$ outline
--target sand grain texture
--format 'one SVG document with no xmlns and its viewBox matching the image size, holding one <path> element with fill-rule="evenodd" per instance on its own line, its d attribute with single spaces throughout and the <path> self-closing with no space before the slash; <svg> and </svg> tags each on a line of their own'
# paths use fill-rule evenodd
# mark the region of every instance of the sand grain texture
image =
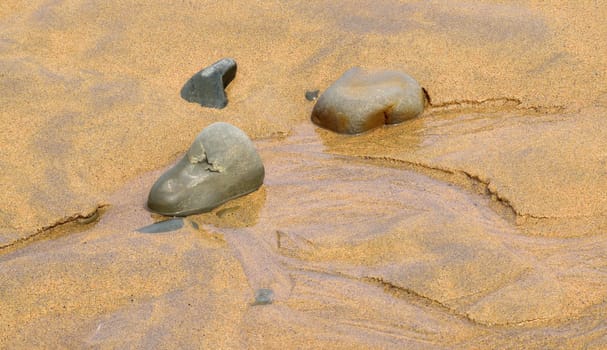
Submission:
<svg viewBox="0 0 607 350">
<path fill-rule="evenodd" d="M 606 24 L 607 8 L 600 2 L 519 1 L 514 3 L 449 1 L 271 1 L 262 3 L 183 1 L 165 5 L 126 1 L 4 1 L 0 2 L 0 145 L 0 194 L 0 326 L 0 348 L 341 348 L 358 349 L 577 348 L 600 349 L 607 345 L 606 299 L 607 151 Z M 135 230 L 163 219 L 144 209 L 149 188 L 160 174 L 182 156 L 201 129 L 218 120 L 240 127 L 254 140 L 266 167 L 266 181 L 260 190 L 207 213 L 185 218 L 183 228 L 170 232 L 146 235 Z M 323 90 L 352 66 L 406 71 L 428 91 L 432 101 L 421 117 L 354 137 L 335 134 L 311 125 L 312 103 L 303 98 L 307 90 Z M 220 111 L 185 102 L 178 93 L 193 73 L 224 57 L 234 57 L 239 71 L 227 89 L 229 104 Z M 254 305 L 255 291 L 264 288 L 274 291 L 271 305 Z M 97 211 L 100 217 L 89 224 L 85 218 Z"/>
</svg>

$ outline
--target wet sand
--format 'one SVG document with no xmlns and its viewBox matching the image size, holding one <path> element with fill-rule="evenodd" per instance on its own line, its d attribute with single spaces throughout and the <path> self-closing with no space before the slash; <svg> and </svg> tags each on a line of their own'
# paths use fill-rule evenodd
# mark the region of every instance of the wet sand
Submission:
<svg viewBox="0 0 607 350">
<path fill-rule="evenodd" d="M 207 3 L 192 1 L 170 6 L 117 2 L 23 2 L 10 0 L 0 4 L 1 153 L 0 264 L 0 347 L 5 348 L 434 348 L 603 348 L 607 346 L 606 298 L 607 160 L 607 90 L 604 86 L 607 51 L 605 17 L 607 10 L 595 2 L 574 4 L 527 1 L 506 5 L 497 3 L 362 1 L 327 4 L 323 2 Z M 135 230 L 163 219 L 143 208 L 150 186 L 165 169 L 179 159 L 202 128 L 216 121 L 229 122 L 244 130 L 254 141 L 266 166 L 266 179 L 260 191 L 228 203 L 210 213 L 187 217 L 181 230 L 147 235 Z M 407 71 L 430 93 L 431 104 L 420 118 L 355 136 L 338 135 L 314 126 L 309 119 L 313 104 L 304 98 L 305 90 L 325 89 L 347 69 L 357 65 Z M 223 57 L 234 57 L 239 71 L 227 90 L 229 105 L 220 111 L 182 101 L 178 91 L 193 73 Z M 254 305 L 256 290 L 270 288 L 275 296 L 270 305 Z"/>
</svg>

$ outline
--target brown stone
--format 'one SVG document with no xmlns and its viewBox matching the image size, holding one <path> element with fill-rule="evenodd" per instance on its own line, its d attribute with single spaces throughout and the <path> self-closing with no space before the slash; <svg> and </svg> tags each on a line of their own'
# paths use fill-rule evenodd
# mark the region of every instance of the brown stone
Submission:
<svg viewBox="0 0 607 350">
<path fill-rule="evenodd" d="M 312 121 L 316 124 L 330 130 L 340 133 L 354 134 L 361 133 L 385 124 L 396 124 L 416 117 L 423 112 L 425 100 L 423 92 L 417 81 L 405 73 L 397 71 L 387 71 L 368 72 L 360 68 L 356 67 L 347 71 L 332 85 L 326 90 L 318 100 L 312 112 Z"/>
</svg>

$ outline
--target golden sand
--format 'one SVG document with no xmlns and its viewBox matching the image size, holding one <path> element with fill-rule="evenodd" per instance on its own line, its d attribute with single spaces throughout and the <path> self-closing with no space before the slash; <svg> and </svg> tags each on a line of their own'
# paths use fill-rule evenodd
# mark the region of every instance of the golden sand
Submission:
<svg viewBox="0 0 607 350">
<path fill-rule="evenodd" d="M 0 194 L 0 348 L 253 348 L 264 349 L 307 348 L 526 348 L 607 348 L 607 238 L 607 72 L 607 8 L 601 2 L 487 1 L 312 1 L 222 2 L 182 1 L 169 5 L 129 1 L 5 1 L 0 2 L 0 145 Z M 202 128 L 215 121 L 226 121 L 244 130 L 254 140 L 266 167 L 266 181 L 259 191 L 228 203 L 210 213 L 186 217 L 182 229 L 164 234 L 142 234 L 135 230 L 162 219 L 144 208 L 150 186 L 166 168 L 179 159 Z M 303 98 L 306 90 L 324 89 L 352 66 L 407 71 L 429 92 L 431 104 L 420 118 L 355 136 L 338 135 L 310 124 L 313 103 Z M 223 57 L 233 57 L 239 70 L 227 90 L 229 105 L 220 111 L 184 101 L 178 92 L 193 73 Z M 254 305 L 255 290 L 270 288 L 275 297 L 270 305 Z"/>
</svg>

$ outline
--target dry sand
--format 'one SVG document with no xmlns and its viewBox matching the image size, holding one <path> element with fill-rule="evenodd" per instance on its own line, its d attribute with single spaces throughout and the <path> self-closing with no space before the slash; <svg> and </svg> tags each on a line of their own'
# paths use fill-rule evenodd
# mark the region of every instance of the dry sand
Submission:
<svg viewBox="0 0 607 350">
<path fill-rule="evenodd" d="M 607 71 L 607 5 L 602 1 L 482 1 L 306 1 L 228 2 L 176 1 L 171 5 L 129 1 L 5 1 L 0 2 L 0 145 L 0 194 L 0 348 L 159 348 L 277 348 L 453 348 L 598 349 L 607 348 Z M 144 210 L 148 190 L 158 176 L 184 153 L 200 130 L 216 120 L 236 124 L 254 139 L 266 167 L 266 180 L 260 191 L 226 204 L 211 213 L 185 218 L 183 229 L 163 234 L 143 234 L 134 230 L 163 219 Z M 356 136 L 337 135 L 309 123 L 313 103 L 304 98 L 305 90 L 325 89 L 351 66 L 404 70 L 418 80 L 431 95 L 431 104 L 421 118 Z M 228 90 L 229 106 L 219 111 L 183 101 L 178 92 L 193 73 L 223 57 L 233 57 L 240 66 Z M 272 288 L 275 300 L 270 305 L 252 305 L 256 289 Z M 100 216 L 90 224 L 84 218 L 96 213 Z"/>
</svg>

